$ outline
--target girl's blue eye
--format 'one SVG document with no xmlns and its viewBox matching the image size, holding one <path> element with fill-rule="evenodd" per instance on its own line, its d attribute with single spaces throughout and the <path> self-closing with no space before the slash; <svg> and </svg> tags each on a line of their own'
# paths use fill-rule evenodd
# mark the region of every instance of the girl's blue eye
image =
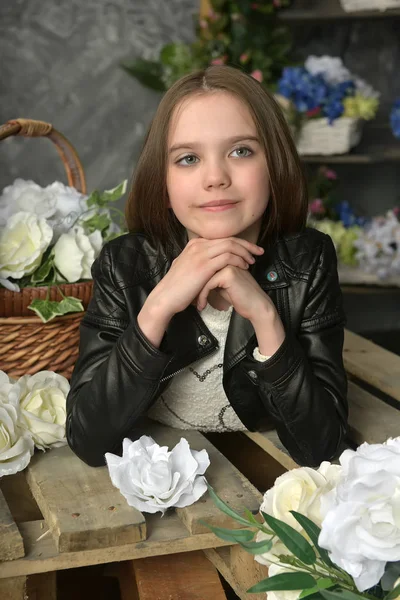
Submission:
<svg viewBox="0 0 400 600">
<path fill-rule="evenodd" d="M 249 148 L 245 147 L 239 147 L 241 148 L 236 148 L 232 153 L 232 154 L 236 152 L 237 153 L 241 153 L 236 157 L 241 158 L 251 156 L 253 153 Z"/>
<path fill-rule="evenodd" d="M 178 160 L 177 163 L 179 165 L 186 166 L 190 166 L 194 164 L 198 161 L 197 157 L 193 155 L 187 155 Z M 187 162 L 182 162 L 182 161 L 186 161 Z"/>
</svg>

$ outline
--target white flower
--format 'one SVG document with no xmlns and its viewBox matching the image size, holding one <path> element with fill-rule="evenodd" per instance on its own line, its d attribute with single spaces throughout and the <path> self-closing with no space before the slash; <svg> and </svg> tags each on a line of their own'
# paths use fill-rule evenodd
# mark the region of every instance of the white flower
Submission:
<svg viewBox="0 0 400 600">
<path fill-rule="evenodd" d="M 383 279 L 392 275 L 400 275 L 400 224 L 393 211 L 388 211 L 386 216 L 380 216 L 374 217 L 370 223 L 363 229 L 358 239 L 354 242 L 354 246 L 357 248 L 356 257 L 362 269 L 368 272 L 376 274 L 379 278 Z"/>
<path fill-rule="evenodd" d="M 16 284 L 12 282 L 7 279 L 3 278 L 0 277 L 0 285 L 1 285 L 7 289 L 14 292 L 20 292 L 20 287 Z"/>
<path fill-rule="evenodd" d="M 385 444 L 363 444 L 355 451 L 347 450 L 340 456 L 340 462 L 343 468 L 342 477 L 336 488 L 322 498 L 322 509 L 325 514 L 319 539 L 319 544 L 329 551 L 332 561 L 349 573 L 354 579 L 358 590 L 363 591 L 378 583 L 384 572 L 386 562 L 400 560 L 400 438 L 388 440 Z"/>
<path fill-rule="evenodd" d="M 265 493 L 260 510 L 288 524 L 301 533 L 306 535 L 303 529 L 290 512 L 293 510 L 306 516 L 319 526 L 321 524 L 323 516 L 321 512 L 321 497 L 335 486 L 340 476 L 341 468 L 324 460 L 318 470 L 307 467 L 302 467 L 290 470 L 277 478 L 273 487 Z M 276 561 L 276 556 L 280 554 L 291 554 L 280 541 L 275 541 L 270 551 L 261 555 L 256 555 L 256 560 L 262 564 L 269 566 L 272 561 Z M 258 531 L 256 538 L 257 542 L 268 539 L 268 535 Z"/>
<path fill-rule="evenodd" d="M 21 426 L 30 432 L 37 447 L 42 450 L 51 447 L 59 447 L 67 444 L 65 431 L 66 417 L 66 398 L 70 388 L 69 382 L 66 378 L 51 371 L 41 371 L 32 376 L 27 375 L 20 378 L 16 383 L 21 413 Z"/>
<path fill-rule="evenodd" d="M 300 593 L 304 590 L 300 589 L 301 590 L 276 591 L 269 591 L 267 594 L 268 600 L 298 600 Z M 272 564 L 269 568 L 268 573 L 269 577 L 284 573 L 293 572 L 293 570 L 283 566 L 279 565 Z"/>
<path fill-rule="evenodd" d="M 57 181 L 46 187 L 45 192 L 53 197 L 55 202 L 55 210 L 48 223 L 52 226 L 54 233 L 54 241 L 57 241 L 62 234 L 68 232 L 76 221 L 87 209 L 87 196 L 80 193 L 73 187 L 66 186 L 60 182 Z"/>
<path fill-rule="evenodd" d="M 54 256 L 54 263 L 57 268 L 70 283 L 83 279 L 91 279 L 91 267 L 95 259 L 98 255 L 101 249 L 103 241 L 100 231 L 96 230 L 91 235 L 86 235 L 82 226 L 75 226 L 67 233 L 63 233 L 53 248 Z"/>
<path fill-rule="evenodd" d="M 34 444 L 30 435 L 20 429 L 18 425 L 19 417 L 19 408 L 12 398 L 12 391 L 15 385 L 7 376 L 3 371 L 0 371 L 0 477 L 16 473 L 24 469 L 29 463 L 34 450 Z"/>
<path fill-rule="evenodd" d="M 186 439 L 182 438 L 172 451 L 168 451 L 167 447 L 160 447 L 150 436 L 143 436 L 138 440 L 133 442 L 126 438 L 123 442 L 123 452 L 122 457 L 109 453 L 105 453 L 106 460 L 113 485 L 117 487 L 130 505 L 143 512 L 154 513 L 159 512 L 164 513 L 170 507 L 185 507 L 195 502 L 204 494 L 207 489 L 205 478 L 202 476 L 210 463 L 206 450 L 198 451 L 191 450 Z"/>
<path fill-rule="evenodd" d="M 4 278 L 11 277 L 17 279 L 21 278 L 27 274 L 31 274 L 40 264 L 43 255 L 51 242 L 53 233 L 51 228 L 44 218 L 39 218 L 35 214 L 26 212 L 18 212 L 9 218 L 7 225 L 0 233 L 0 277 Z"/>
<path fill-rule="evenodd" d="M 353 77 L 349 70 L 344 66 L 342 60 L 338 57 L 333 57 L 326 55 L 319 57 L 311 55 L 306 60 L 304 64 L 307 71 L 314 75 L 321 74 L 328 83 L 334 84 L 339 83 L 353 79 Z"/>
<path fill-rule="evenodd" d="M 26 181 L 19 178 L 14 181 L 12 185 L 5 187 L 0 198 L 0 226 L 5 226 L 8 219 L 14 214 L 21 211 L 33 213 L 38 217 L 47 219 L 54 232 L 53 240 L 56 241 L 62 233 L 68 231 L 76 220 L 87 208 L 86 196 L 80 193 L 73 187 L 66 186 L 60 182 L 55 182 L 45 188 L 40 186 L 31 180 Z"/>
<path fill-rule="evenodd" d="M 5 187 L 0 198 L 0 226 L 4 226 L 9 218 L 14 214 L 18 212 L 28 212 L 36 214 L 37 217 L 47 218 L 52 216 L 56 209 L 56 199 L 51 193 L 47 193 L 43 188 L 31 180 L 24 180 L 19 178 L 14 181 L 12 185 Z"/>
</svg>

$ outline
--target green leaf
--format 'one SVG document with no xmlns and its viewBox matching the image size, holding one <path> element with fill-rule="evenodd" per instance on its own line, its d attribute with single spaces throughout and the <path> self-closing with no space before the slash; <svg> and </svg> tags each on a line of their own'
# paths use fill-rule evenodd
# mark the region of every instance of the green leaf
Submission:
<svg viewBox="0 0 400 600">
<path fill-rule="evenodd" d="M 398 584 L 395 588 L 390 591 L 384 598 L 384 600 L 393 600 L 398 596 L 400 595 L 400 584 Z"/>
<path fill-rule="evenodd" d="M 298 571 L 300 572 L 291 572 L 278 574 L 262 581 L 251 587 L 247 592 L 250 593 L 256 593 L 272 591 L 280 591 L 301 590 L 315 587 L 316 583 L 315 579 L 309 573 Z"/>
<path fill-rule="evenodd" d="M 253 531 L 240 529 L 236 530 L 229 529 L 211 526 L 202 520 L 200 522 L 209 528 L 215 535 L 221 539 L 234 543 L 243 542 L 248 542 L 253 539 L 254 535 Z"/>
<path fill-rule="evenodd" d="M 59 315 L 66 314 L 72 312 L 81 312 L 85 310 L 80 300 L 76 298 L 67 296 L 63 298 L 63 299 L 59 304 Z"/>
<path fill-rule="evenodd" d="M 395 562 L 386 564 L 384 575 L 382 577 L 380 583 L 384 591 L 391 591 L 396 581 L 400 576 L 400 560 Z"/>
<path fill-rule="evenodd" d="M 108 228 L 111 223 L 110 218 L 105 214 L 96 214 L 91 217 L 81 222 L 86 233 L 90 235 L 92 233 L 97 230 L 102 231 Z"/>
<path fill-rule="evenodd" d="M 316 559 L 315 551 L 307 540 L 291 526 L 278 519 L 277 519 L 266 513 L 262 512 L 262 514 L 266 522 L 285 545 L 292 554 L 298 558 L 304 563 L 309 565 L 315 563 Z"/>
<path fill-rule="evenodd" d="M 100 193 L 96 190 L 94 190 L 89 196 L 87 200 L 87 204 L 88 208 L 92 206 L 101 206 L 100 201 Z"/>
<path fill-rule="evenodd" d="M 210 496 L 217 507 L 224 513 L 243 525 L 249 526 L 253 525 L 248 520 L 244 518 L 238 513 L 231 508 L 224 502 L 220 499 L 211 486 L 207 484 Z"/>
<path fill-rule="evenodd" d="M 316 524 L 303 514 L 297 512 L 292 510 L 290 511 L 293 516 L 302 527 L 308 535 L 313 543 L 319 554 L 323 562 L 329 567 L 333 566 L 333 564 L 329 557 L 329 555 L 327 551 L 319 546 L 318 540 L 321 530 Z"/>
<path fill-rule="evenodd" d="M 251 511 L 245 508 L 244 513 L 249 521 L 251 523 L 260 528 L 262 525 L 255 517 Z"/>
<path fill-rule="evenodd" d="M 105 190 L 105 191 L 101 193 L 101 200 L 106 203 L 118 201 L 125 193 L 127 188 L 127 180 L 123 180 L 120 184 L 113 188 L 109 190 Z"/>
<path fill-rule="evenodd" d="M 27 307 L 36 313 L 41 319 L 45 323 L 51 320 L 57 316 L 60 316 L 72 312 L 82 312 L 84 308 L 80 300 L 73 297 L 66 297 L 61 301 L 42 300 L 36 299 Z"/>
<path fill-rule="evenodd" d="M 121 68 L 126 71 L 129 75 L 133 76 L 141 83 L 147 87 L 162 92 L 166 91 L 166 87 L 162 78 L 163 74 L 163 67 L 160 63 L 153 61 L 148 61 L 140 58 L 131 63 L 122 63 Z"/>
<path fill-rule="evenodd" d="M 32 274 L 31 279 L 31 283 L 37 283 L 45 281 L 48 276 L 53 266 L 54 256 L 53 254 L 50 254 L 43 264 Z"/>
<path fill-rule="evenodd" d="M 335 583 L 329 578 L 322 578 L 317 580 L 317 585 L 313 588 L 303 590 L 299 597 L 300 599 L 304 598 L 313 594 L 318 594 L 318 592 L 322 589 L 327 589 L 335 586 Z"/>
<path fill-rule="evenodd" d="M 366 597 L 362 594 L 358 594 L 351 591 L 341 588 L 337 591 L 320 590 L 320 594 L 322 595 L 325 600 L 358 600 Z"/>
<path fill-rule="evenodd" d="M 59 309 L 59 302 L 55 301 L 34 299 L 28 307 L 28 308 L 36 313 L 44 323 L 49 321 L 60 314 Z"/>
<path fill-rule="evenodd" d="M 272 545 L 272 541 L 265 540 L 258 542 L 239 542 L 240 546 L 249 553 L 256 555 L 263 554 L 271 550 Z"/>
</svg>

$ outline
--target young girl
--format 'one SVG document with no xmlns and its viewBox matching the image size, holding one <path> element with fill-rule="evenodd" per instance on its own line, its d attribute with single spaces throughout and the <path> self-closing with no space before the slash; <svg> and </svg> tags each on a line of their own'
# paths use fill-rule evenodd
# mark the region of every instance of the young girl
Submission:
<svg viewBox="0 0 400 600">
<path fill-rule="evenodd" d="M 344 320 L 334 247 L 329 237 L 305 226 L 307 210 L 306 186 L 299 159 L 284 117 L 272 96 L 254 79 L 231 67 L 215 66 L 182 78 L 164 95 L 148 133 L 136 170 L 126 213 L 130 233 L 107 243 L 93 266 L 94 293 L 82 323 L 80 349 L 67 402 L 67 438 L 72 449 L 83 460 L 92 466 L 103 465 L 105 452 L 119 452 L 124 436 L 134 440 L 146 432 L 144 416 L 174 427 L 207 431 L 258 430 L 273 425 L 296 463 L 313 466 L 334 456 L 345 433 L 347 420 L 346 379 L 342 358 Z"/>
</svg>

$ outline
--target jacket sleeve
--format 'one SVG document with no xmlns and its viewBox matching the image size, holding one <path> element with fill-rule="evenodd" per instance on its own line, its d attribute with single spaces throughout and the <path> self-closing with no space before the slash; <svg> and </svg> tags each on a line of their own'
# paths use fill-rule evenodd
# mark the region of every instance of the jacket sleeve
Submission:
<svg viewBox="0 0 400 600">
<path fill-rule="evenodd" d="M 274 419 L 279 437 L 295 461 L 300 465 L 317 466 L 324 460 L 330 460 L 337 455 L 346 432 L 348 412 L 347 397 L 347 379 L 343 363 L 343 348 L 345 319 L 342 306 L 342 295 L 338 280 L 336 252 L 331 239 L 326 236 L 312 284 L 309 290 L 307 302 L 299 333 L 288 332 L 285 341 L 275 354 L 264 363 L 254 361 L 252 367 L 257 373 L 260 397 L 268 413 Z"/>
<path fill-rule="evenodd" d="M 92 268 L 94 286 L 93 295 L 87 311 L 81 323 L 79 356 L 72 375 L 70 392 L 67 398 L 67 439 L 71 448 L 83 461 L 92 466 L 105 465 L 104 453 L 118 451 L 124 436 L 134 437 L 141 417 L 153 402 L 160 387 L 160 379 L 171 357 L 152 346 L 142 333 L 136 321 L 128 318 L 123 292 L 113 281 L 110 251 L 106 244 Z"/>
</svg>

